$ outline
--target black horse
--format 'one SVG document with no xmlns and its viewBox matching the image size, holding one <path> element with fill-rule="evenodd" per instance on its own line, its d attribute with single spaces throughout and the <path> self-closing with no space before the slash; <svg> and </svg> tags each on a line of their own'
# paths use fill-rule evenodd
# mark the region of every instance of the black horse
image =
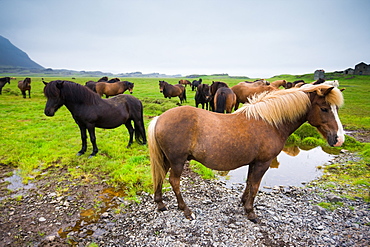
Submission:
<svg viewBox="0 0 370 247">
<path fill-rule="evenodd" d="M 2 89 L 5 85 L 7 83 L 11 84 L 10 83 L 10 77 L 2 77 L 4 78 L 0 78 L 0 96 L 2 93 Z"/>
<path fill-rule="evenodd" d="M 55 112 L 62 106 L 65 105 L 80 128 L 82 143 L 82 148 L 77 154 L 78 156 L 84 154 L 87 148 L 87 137 L 86 130 L 88 130 L 93 147 L 93 151 L 89 157 L 97 155 L 98 149 L 96 144 L 95 127 L 109 129 L 115 128 L 123 124 L 125 124 L 130 136 L 128 147 L 133 143 L 133 136 L 135 132 L 136 141 L 141 144 L 146 144 L 146 137 L 143 118 L 143 107 L 141 101 L 131 95 L 123 94 L 117 96 L 109 99 L 101 99 L 99 95 L 93 92 L 88 88 L 74 82 L 57 80 L 49 83 L 45 83 L 44 92 L 47 100 L 44 112 L 46 116 L 54 116 Z M 135 129 L 133 127 L 131 121 L 133 121 Z"/>
<path fill-rule="evenodd" d="M 195 91 L 193 90 L 197 89 L 198 86 L 202 83 L 202 79 L 201 78 L 198 80 L 193 80 L 192 84 L 191 82 L 192 87 L 192 91 Z"/>
<path fill-rule="evenodd" d="M 197 89 L 195 96 L 195 105 L 198 109 L 198 105 L 200 104 L 202 105 L 202 109 L 204 109 L 205 106 L 207 111 L 208 109 L 209 103 L 211 99 L 210 88 L 208 84 L 200 84 Z"/>
</svg>

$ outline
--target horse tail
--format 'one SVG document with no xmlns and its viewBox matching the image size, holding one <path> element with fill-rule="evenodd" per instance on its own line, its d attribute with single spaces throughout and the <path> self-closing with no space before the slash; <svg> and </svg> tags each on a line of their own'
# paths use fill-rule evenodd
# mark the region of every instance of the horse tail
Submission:
<svg viewBox="0 0 370 247">
<path fill-rule="evenodd" d="M 138 143 L 143 145 L 146 144 L 146 136 L 144 123 L 143 112 L 143 107 L 141 101 L 140 104 L 141 107 L 140 110 L 140 115 L 138 120 L 134 121 L 134 124 L 135 138 Z"/>
<path fill-rule="evenodd" d="M 187 102 L 186 95 L 186 89 L 184 88 L 183 92 L 182 95 L 183 93 L 183 98 L 185 102 Z"/>
<path fill-rule="evenodd" d="M 226 100 L 226 96 L 224 92 L 221 92 L 221 93 L 217 95 L 216 100 L 216 108 L 215 112 L 222 113 L 226 112 L 225 111 Z"/>
<path fill-rule="evenodd" d="M 148 144 L 150 157 L 151 169 L 153 184 L 154 191 L 156 191 L 158 185 L 162 184 L 164 179 L 166 175 L 166 172 L 164 160 L 164 156 L 162 152 L 156 139 L 156 134 L 155 129 L 158 118 L 159 117 L 155 117 L 150 123 L 148 129 Z"/>
</svg>

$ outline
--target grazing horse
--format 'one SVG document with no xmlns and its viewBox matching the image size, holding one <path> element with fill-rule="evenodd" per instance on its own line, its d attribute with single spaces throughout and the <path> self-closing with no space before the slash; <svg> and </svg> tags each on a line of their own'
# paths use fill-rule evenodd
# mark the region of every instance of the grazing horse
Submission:
<svg viewBox="0 0 370 247">
<path fill-rule="evenodd" d="M 245 190 L 242 196 L 242 202 L 249 221 L 258 222 L 253 206 L 254 200 L 263 176 L 268 169 L 272 161 L 282 150 L 287 139 L 297 128 L 307 121 L 323 135 L 331 146 L 340 146 L 344 141 L 343 127 L 339 119 L 337 109 L 343 102 L 342 92 L 337 88 L 324 85 L 318 85 L 304 90 L 300 88 L 287 90 L 280 90 L 256 96 L 251 102 L 232 114 L 219 114 L 189 106 L 183 106 L 170 109 L 152 120 L 148 129 L 148 141 L 154 192 L 154 199 L 160 211 L 166 210 L 166 206 L 163 202 L 162 187 L 166 174 L 170 170 L 169 181 L 176 196 L 179 210 L 184 210 L 185 218 L 194 219 L 193 214 L 184 201 L 180 189 L 180 178 L 186 161 L 195 160 L 201 163 L 208 168 L 221 171 L 232 170 L 247 165 L 249 169 Z M 295 105 L 293 109 L 285 105 Z"/>
<path fill-rule="evenodd" d="M 96 91 L 101 97 L 104 93 L 106 96 L 107 99 L 110 96 L 114 96 L 120 94 L 121 94 L 128 89 L 131 95 L 133 93 L 134 83 L 126 81 L 119 81 L 117 82 L 110 83 L 108 82 L 98 82 L 95 87 L 96 89 Z"/>
<path fill-rule="evenodd" d="M 202 79 L 201 78 L 198 80 L 193 80 L 192 84 L 191 82 L 192 90 L 193 92 L 196 88 L 197 89 L 198 86 L 202 83 Z"/>
<path fill-rule="evenodd" d="M 159 85 L 160 93 L 163 93 L 164 97 L 167 98 L 171 99 L 171 97 L 179 97 L 180 101 L 180 104 L 182 104 L 184 100 L 186 103 L 186 90 L 184 86 L 180 84 L 178 84 L 172 85 L 164 81 L 159 81 Z"/>
<path fill-rule="evenodd" d="M 184 85 L 186 87 L 188 85 L 192 85 L 192 84 L 189 80 L 181 79 L 180 81 L 179 79 L 179 84 Z"/>
<path fill-rule="evenodd" d="M 108 77 L 106 76 L 105 76 L 101 78 L 96 82 L 107 82 L 108 81 Z"/>
<path fill-rule="evenodd" d="M 120 81 L 120 79 L 118 78 L 113 78 L 109 80 L 108 79 L 107 83 L 112 83 Z"/>
<path fill-rule="evenodd" d="M 215 96 L 214 97 L 214 111 L 220 113 L 227 113 L 231 113 L 233 108 L 235 107 L 236 101 L 236 96 L 234 92 L 229 88 L 224 87 L 220 87 L 216 92 Z"/>
<path fill-rule="evenodd" d="M 208 110 L 208 106 L 211 99 L 210 88 L 208 84 L 200 84 L 197 89 L 195 96 L 195 105 L 198 109 L 198 105 L 200 104 L 202 105 L 202 109 L 204 109 L 205 106 L 207 111 Z"/>
<path fill-rule="evenodd" d="M 301 84 L 301 85 L 305 84 L 304 80 L 297 80 L 293 82 L 287 82 L 285 88 L 286 89 L 293 88 L 291 87 L 296 87 L 297 84 Z"/>
<path fill-rule="evenodd" d="M 212 111 L 216 110 L 214 108 L 214 99 L 216 92 L 219 88 L 224 87 L 228 88 L 228 86 L 225 82 L 217 81 L 212 81 L 212 84 L 210 86 L 210 90 L 211 96 L 210 105 L 211 111 Z"/>
<path fill-rule="evenodd" d="M 236 95 L 237 101 L 236 99 L 235 110 L 237 110 L 239 106 L 239 103 L 244 103 L 248 102 L 249 98 L 256 94 L 258 94 L 264 92 L 270 92 L 275 90 L 279 90 L 275 87 L 270 85 L 254 86 L 251 86 L 247 84 L 241 85 L 242 84 L 237 84 L 231 88 Z"/>
<path fill-rule="evenodd" d="M 82 144 L 82 149 L 76 154 L 79 156 L 85 153 L 87 148 L 87 137 L 86 130 L 88 130 L 93 148 L 93 151 L 89 157 L 95 156 L 98 152 L 98 148 L 96 144 L 95 127 L 109 129 L 115 128 L 125 124 L 130 136 L 127 148 L 133 143 L 133 139 L 134 133 L 137 142 L 141 144 L 146 144 L 146 138 L 143 117 L 143 107 L 141 101 L 131 95 L 123 94 L 117 96 L 109 99 L 103 99 L 89 89 L 79 84 L 73 82 L 57 80 L 49 83 L 45 83 L 44 92 L 47 100 L 44 112 L 46 116 L 54 116 L 55 112 L 62 106 L 65 105 L 80 128 Z M 133 129 L 132 122 L 135 124 Z"/>
<path fill-rule="evenodd" d="M 10 83 L 10 77 L 2 77 L 4 78 L 0 78 L 0 96 L 2 93 L 2 89 L 5 85 L 7 83 L 11 84 Z"/>
<path fill-rule="evenodd" d="M 276 88 L 279 88 L 281 86 L 285 88 L 286 88 L 287 81 L 285 80 L 278 80 L 271 82 L 270 85 Z"/>
<path fill-rule="evenodd" d="M 100 82 L 91 81 L 87 81 L 85 84 L 86 87 L 92 90 L 92 91 L 96 93 L 96 84 Z"/>
<path fill-rule="evenodd" d="M 25 97 L 26 99 L 26 91 L 28 91 L 28 95 L 30 99 L 31 83 L 31 78 L 27 78 L 29 77 L 25 78 L 25 79 L 18 82 L 18 88 L 20 89 L 24 99 Z"/>
</svg>

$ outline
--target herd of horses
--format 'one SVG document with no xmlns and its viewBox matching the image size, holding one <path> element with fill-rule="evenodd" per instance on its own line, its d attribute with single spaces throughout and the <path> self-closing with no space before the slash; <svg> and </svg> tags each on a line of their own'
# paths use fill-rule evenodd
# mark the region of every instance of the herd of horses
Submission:
<svg viewBox="0 0 370 247">
<path fill-rule="evenodd" d="M 211 85 L 203 84 L 201 79 L 195 82 L 195 107 L 187 106 L 175 107 L 154 118 L 149 124 L 147 137 L 144 125 L 142 101 L 129 94 L 123 94 L 127 89 L 131 93 L 134 86 L 131 82 L 121 81 L 117 78 L 110 80 L 105 77 L 96 82 L 92 81 L 86 82 L 85 86 L 69 81 L 57 80 L 44 83 L 44 94 L 47 99 L 44 111 L 45 116 L 53 116 L 60 107 L 65 105 L 80 129 L 81 139 L 81 148 L 77 155 L 83 155 L 87 149 L 87 131 L 93 148 L 90 158 L 98 153 L 94 128 L 115 128 L 124 124 L 130 133 L 128 147 L 133 143 L 134 137 L 139 144 L 148 143 L 154 191 L 154 199 L 160 212 L 167 209 L 163 201 L 162 188 L 167 172 L 170 172 L 169 181 L 176 196 L 179 210 L 183 210 L 186 218 L 193 219 L 194 215 L 185 202 L 180 191 L 180 178 L 186 161 L 195 160 L 212 169 L 222 171 L 232 170 L 242 166 L 249 166 L 246 187 L 241 199 L 248 219 L 254 222 L 259 222 L 252 206 L 262 178 L 272 162 L 284 147 L 285 142 L 290 135 L 305 122 L 317 128 L 331 146 L 341 146 L 344 141 L 343 128 L 338 116 L 338 109 L 343 103 L 343 96 L 337 81 L 327 82 L 323 80 L 308 84 L 301 81 L 291 83 L 281 80 L 270 83 L 265 80 L 250 82 L 246 81 L 229 88 L 226 82 L 213 81 Z M 181 105 L 186 99 L 186 85 L 194 85 L 188 81 L 182 79 L 178 84 L 172 85 L 164 81 L 159 81 L 159 88 L 164 97 L 179 97 Z M 26 90 L 30 91 L 31 78 L 27 78 L 18 84 L 23 96 L 26 97 Z M 7 78 L 0 78 L 0 93 L 3 86 L 11 81 Z M 239 103 L 247 103 L 240 108 Z M 202 104 L 202 109 L 197 107 Z"/>
<path fill-rule="evenodd" d="M 18 87 L 20 90 L 23 96 L 23 98 L 26 98 L 26 93 L 28 90 L 28 95 L 30 99 L 31 97 L 31 78 L 28 77 L 23 80 L 20 80 L 18 83 Z M 2 94 L 2 90 L 3 88 L 7 83 L 10 84 L 10 80 L 13 78 L 7 77 L 2 77 L 4 78 L 0 78 L 0 95 Z"/>
</svg>

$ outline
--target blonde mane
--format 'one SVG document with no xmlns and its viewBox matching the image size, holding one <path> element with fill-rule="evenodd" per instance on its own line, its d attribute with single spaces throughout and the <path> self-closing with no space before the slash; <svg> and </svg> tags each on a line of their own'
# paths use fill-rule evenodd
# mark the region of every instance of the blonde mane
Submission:
<svg viewBox="0 0 370 247">
<path fill-rule="evenodd" d="M 323 96 L 323 91 L 332 87 L 325 85 L 313 85 L 312 87 L 306 88 L 295 88 L 262 93 L 254 96 L 244 106 L 233 113 L 234 114 L 245 114 L 246 117 L 250 119 L 261 119 L 272 125 L 277 126 L 284 123 L 295 121 L 307 112 L 311 104 L 307 93 L 316 91 L 317 94 Z M 343 103 L 343 96 L 339 89 L 333 88 L 327 96 L 326 94 L 326 100 L 329 104 L 333 104 L 340 107 Z"/>
</svg>

